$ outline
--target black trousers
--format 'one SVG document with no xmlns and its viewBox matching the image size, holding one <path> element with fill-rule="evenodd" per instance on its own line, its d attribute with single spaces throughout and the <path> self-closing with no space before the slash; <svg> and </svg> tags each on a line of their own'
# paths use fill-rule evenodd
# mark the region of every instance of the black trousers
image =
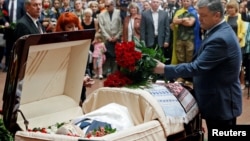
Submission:
<svg viewBox="0 0 250 141">
<path fill-rule="evenodd" d="M 211 133 L 213 128 L 214 129 L 222 127 L 224 128 L 236 125 L 236 118 L 234 118 L 230 120 L 204 120 L 206 121 L 208 136 L 208 141 L 209 141 L 209 138 L 211 138 Z"/>
<path fill-rule="evenodd" d="M 159 46 L 158 43 L 158 36 L 155 36 L 153 45 L 152 46 L 148 46 L 146 47 L 155 49 L 157 45 L 158 46 Z"/>
<path fill-rule="evenodd" d="M 85 101 L 86 97 L 86 87 L 84 86 L 83 85 L 82 90 L 80 99 L 83 103 Z"/>
<path fill-rule="evenodd" d="M 161 46 L 158 45 L 158 37 L 157 35 L 154 39 L 154 43 L 151 47 L 150 45 L 149 48 L 156 48 L 154 47 L 159 46 L 162 50 L 163 54 L 166 59 L 166 61 L 162 63 L 167 64 L 171 64 L 172 52 L 172 46 L 170 42 L 169 43 L 169 47 L 165 48 Z"/>
</svg>

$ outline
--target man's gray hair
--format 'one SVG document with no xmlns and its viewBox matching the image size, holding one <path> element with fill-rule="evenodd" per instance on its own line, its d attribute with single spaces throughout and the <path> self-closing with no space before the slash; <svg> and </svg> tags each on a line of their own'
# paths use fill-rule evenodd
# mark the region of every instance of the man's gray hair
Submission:
<svg viewBox="0 0 250 141">
<path fill-rule="evenodd" d="M 110 4 L 113 4 L 111 5 L 116 6 L 116 4 L 114 0 L 104 0 Z"/>
<path fill-rule="evenodd" d="M 221 14 L 221 18 L 224 18 L 224 10 L 223 6 L 221 2 L 221 0 L 199 0 L 197 4 L 198 9 L 199 8 L 202 7 L 206 7 L 210 10 L 209 11 L 216 13 L 214 12 L 220 12 Z"/>
<path fill-rule="evenodd" d="M 24 3 L 24 5 L 27 5 L 31 3 L 31 0 L 25 0 Z"/>
</svg>

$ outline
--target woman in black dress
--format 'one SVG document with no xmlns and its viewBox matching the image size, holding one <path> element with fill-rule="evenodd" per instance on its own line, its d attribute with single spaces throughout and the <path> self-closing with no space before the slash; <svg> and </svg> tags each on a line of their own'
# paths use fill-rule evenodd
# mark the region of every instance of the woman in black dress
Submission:
<svg viewBox="0 0 250 141">
<path fill-rule="evenodd" d="M 97 33 L 98 31 L 99 33 L 98 29 L 99 31 L 98 27 L 98 23 L 97 19 L 93 17 L 93 13 L 92 9 L 88 8 L 86 10 L 85 8 L 83 15 L 83 19 L 81 21 L 82 26 L 84 30 L 89 29 L 95 29 Z M 93 75 L 92 70 L 93 72 L 93 64 L 91 60 L 92 60 L 92 55 L 91 55 L 93 51 L 93 45 L 91 45 L 90 48 L 89 59 L 86 71 L 87 71 L 86 73 L 90 76 L 92 77 Z"/>
</svg>

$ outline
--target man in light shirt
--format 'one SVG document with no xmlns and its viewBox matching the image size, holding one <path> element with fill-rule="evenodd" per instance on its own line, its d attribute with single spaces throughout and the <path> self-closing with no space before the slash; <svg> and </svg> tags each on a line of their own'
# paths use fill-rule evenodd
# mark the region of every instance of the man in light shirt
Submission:
<svg viewBox="0 0 250 141">
<path fill-rule="evenodd" d="M 164 53 L 165 53 L 169 46 L 169 38 L 170 34 L 169 23 L 169 19 L 167 11 L 159 10 L 160 2 L 160 0 L 152 0 L 151 3 L 151 10 L 144 11 L 142 14 L 141 25 L 140 31 L 141 35 L 140 34 L 141 41 L 144 41 L 147 47 L 151 48 L 155 48 L 157 46 L 161 47 Z"/>
</svg>

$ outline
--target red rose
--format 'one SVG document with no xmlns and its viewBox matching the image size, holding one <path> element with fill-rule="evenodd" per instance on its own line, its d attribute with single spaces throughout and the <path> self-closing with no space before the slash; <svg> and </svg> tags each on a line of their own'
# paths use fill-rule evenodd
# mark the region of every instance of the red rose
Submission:
<svg viewBox="0 0 250 141">
<path fill-rule="evenodd" d="M 44 3 L 46 4 L 43 4 L 43 8 L 45 9 L 49 8 L 49 4 L 48 3 Z"/>
<path fill-rule="evenodd" d="M 133 42 L 124 42 L 122 43 L 117 43 L 115 47 L 115 53 L 117 57 L 116 58 L 117 63 L 120 67 L 125 68 L 131 71 L 134 71 L 135 69 L 136 62 L 140 59 L 141 59 L 141 53 L 135 50 L 135 43 Z"/>
<path fill-rule="evenodd" d="M 107 87 L 122 87 L 127 85 L 132 84 L 133 81 L 128 78 L 123 74 L 119 71 L 117 71 L 112 74 L 110 74 L 104 82 L 104 86 Z"/>
<path fill-rule="evenodd" d="M 6 10 L 2 10 L 2 12 L 4 16 L 8 16 L 8 12 Z"/>
</svg>

